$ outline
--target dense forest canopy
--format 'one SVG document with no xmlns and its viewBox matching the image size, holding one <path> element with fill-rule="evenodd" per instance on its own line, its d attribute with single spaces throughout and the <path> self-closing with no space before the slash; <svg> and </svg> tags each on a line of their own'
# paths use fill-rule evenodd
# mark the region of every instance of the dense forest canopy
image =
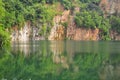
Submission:
<svg viewBox="0 0 120 80">
<path fill-rule="evenodd" d="M 61 14 L 56 9 L 57 4 L 59 3 L 63 5 L 64 7 L 64 9 L 70 10 L 74 12 L 74 8 L 77 6 L 78 7 L 80 7 L 80 11 L 77 13 L 76 14 L 75 18 L 75 22 L 77 26 L 77 27 L 94 28 L 98 28 L 102 31 L 102 35 L 107 36 L 108 38 L 109 30 L 115 30 L 120 33 L 120 20 L 119 16 L 115 15 L 109 15 L 106 17 L 104 17 L 104 13 L 103 12 L 99 6 L 100 0 L 0 0 L 0 27 L 2 31 L 0 31 L 0 38 L 1 38 L 5 35 L 7 35 L 5 29 L 7 29 L 11 28 L 11 27 L 16 25 L 20 27 L 22 27 L 25 23 L 25 22 L 29 21 L 34 25 L 38 27 L 37 25 L 38 23 L 42 25 L 41 28 L 42 28 L 41 35 L 46 35 L 46 32 L 47 34 L 50 28 L 48 27 L 53 25 L 53 19 L 56 14 Z M 1 44 L 3 39 L 1 39 L 0 40 Z"/>
</svg>

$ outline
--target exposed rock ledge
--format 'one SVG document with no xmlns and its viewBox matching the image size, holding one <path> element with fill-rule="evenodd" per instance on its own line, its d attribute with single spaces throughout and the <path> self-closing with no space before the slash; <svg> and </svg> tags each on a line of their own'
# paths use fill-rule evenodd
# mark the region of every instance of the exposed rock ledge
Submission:
<svg viewBox="0 0 120 80">
<path fill-rule="evenodd" d="M 99 29 L 86 29 L 78 28 L 80 29 L 76 29 L 75 32 L 74 37 L 73 35 L 73 40 L 99 40 Z"/>
</svg>

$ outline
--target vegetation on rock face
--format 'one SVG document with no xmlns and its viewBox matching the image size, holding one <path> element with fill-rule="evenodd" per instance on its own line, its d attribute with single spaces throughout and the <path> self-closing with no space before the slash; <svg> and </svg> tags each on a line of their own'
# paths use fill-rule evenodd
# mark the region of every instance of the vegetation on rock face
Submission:
<svg viewBox="0 0 120 80">
<path fill-rule="evenodd" d="M 101 30 L 102 30 L 101 35 L 100 33 L 101 39 L 106 40 L 110 39 L 109 34 L 110 30 L 113 30 L 119 33 L 120 33 L 120 20 L 118 15 L 111 14 L 110 16 L 109 13 L 107 17 L 105 17 L 106 13 L 105 15 L 104 12 L 99 6 L 99 4 L 100 0 L 81 0 L 79 1 L 83 3 L 80 5 L 80 12 L 77 13 L 75 17 L 75 22 L 77 26 L 78 27 L 89 28 L 93 28 L 91 29 L 96 28 L 97 28 Z"/>
<path fill-rule="evenodd" d="M 72 7 L 72 1 L 74 0 L 68 0 L 70 1 L 65 0 L 61 0 L 61 2 L 63 5 L 65 9 L 71 9 Z"/>
<path fill-rule="evenodd" d="M 109 21 L 109 18 L 105 18 L 103 13 L 99 6 L 98 5 L 99 0 L 93 1 L 85 0 L 81 0 L 82 3 L 81 6 L 80 12 L 76 13 L 76 15 L 74 19 L 75 22 L 77 27 L 88 28 L 94 29 L 97 28 L 101 30 L 101 35 L 100 33 L 101 39 L 106 40 L 110 39 L 109 38 L 109 31 L 111 27 L 111 25 Z"/>
<path fill-rule="evenodd" d="M 47 35 L 49 30 L 48 30 L 51 25 L 52 27 L 52 21 L 54 16 L 56 15 L 57 11 L 55 11 L 56 8 L 57 7 L 52 4 L 57 0 L 33 0 L 35 1 L 29 0 L 0 0 L 0 27 L 5 28 L 3 29 L 10 28 L 13 26 L 18 25 L 16 26 L 21 27 L 23 26 L 25 22 L 29 21 L 33 24 L 31 25 L 38 27 L 40 29 L 40 33 L 45 36 Z M 2 28 L 1 30 L 0 33 L 0 35 L 1 33 L 0 38 L 5 35 L 5 31 L 4 33 Z M 40 26 L 37 25 L 40 24 Z M 1 42 L 0 45 L 2 45 Z M 5 39 L 0 39 L 3 40 Z"/>
<path fill-rule="evenodd" d="M 4 25 L 2 23 L 5 17 L 5 10 L 3 6 L 4 6 L 3 2 L 0 0 L 0 48 L 8 47 L 9 45 L 9 41 L 10 39 L 8 34 L 5 30 Z"/>
<path fill-rule="evenodd" d="M 11 28 L 11 27 L 16 25 L 20 27 L 22 27 L 26 21 L 30 21 L 32 24 L 32 26 L 38 27 L 39 30 L 40 28 L 40 32 L 39 34 L 47 37 L 51 28 L 51 27 L 53 24 L 53 19 L 56 14 L 61 13 L 55 8 L 57 7 L 57 3 L 61 3 L 64 7 L 64 9 L 71 10 L 71 12 L 74 12 L 76 6 L 80 8 L 80 12 L 77 13 L 75 17 L 75 22 L 78 27 L 93 28 L 98 28 L 104 32 L 102 34 L 106 33 L 105 34 L 109 35 L 109 29 L 112 29 L 118 31 L 116 32 L 120 32 L 119 29 L 119 18 L 116 17 L 116 16 L 109 18 L 105 18 L 102 10 L 100 9 L 99 4 L 100 0 L 67 0 L 69 1 L 63 0 L 0 0 L 0 26 L 4 28 Z M 109 27 L 112 26 L 112 28 Z"/>
<path fill-rule="evenodd" d="M 110 19 L 111 25 L 111 29 L 119 33 L 120 33 L 120 17 L 113 16 L 112 15 Z"/>
</svg>

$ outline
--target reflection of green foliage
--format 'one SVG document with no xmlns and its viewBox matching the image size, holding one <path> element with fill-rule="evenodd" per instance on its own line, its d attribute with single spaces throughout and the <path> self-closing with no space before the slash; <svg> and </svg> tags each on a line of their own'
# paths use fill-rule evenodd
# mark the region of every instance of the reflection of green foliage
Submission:
<svg viewBox="0 0 120 80">
<path fill-rule="evenodd" d="M 42 79 L 43 80 L 49 79 L 49 75 L 51 77 L 56 75 L 55 70 L 56 72 L 57 66 L 55 66 L 51 60 L 51 59 L 50 55 L 49 57 L 41 55 L 37 54 L 39 55 L 33 55 L 35 56 L 31 55 L 31 56 L 27 58 L 23 57 L 23 56 L 20 52 L 19 55 L 15 55 L 5 54 L 0 60 L 0 79 L 3 78 L 11 79 L 15 78 L 20 79 L 27 79 L 32 78 L 30 79 L 38 80 Z"/>
<path fill-rule="evenodd" d="M 90 53 L 88 54 L 83 54 L 79 56 L 77 56 L 74 58 L 76 62 L 74 63 L 80 65 L 80 69 L 84 69 L 82 70 L 87 69 L 96 69 L 101 65 L 103 60 L 107 59 L 108 56 L 104 54 L 104 57 L 103 54 L 100 54 Z"/>
<path fill-rule="evenodd" d="M 10 79 L 10 80 L 14 78 L 26 80 L 26 79 L 41 80 L 50 80 L 48 79 L 55 80 L 89 80 L 99 80 L 99 76 L 98 72 L 101 67 L 102 65 L 103 67 L 103 62 L 108 61 L 110 57 L 112 60 L 111 64 L 117 64 L 119 61 L 119 55 L 116 60 L 116 57 L 117 55 L 112 56 L 114 55 L 109 56 L 109 54 L 87 53 L 75 53 L 74 57 L 73 58 L 73 62 L 71 63 L 68 62 L 69 66 L 69 69 L 67 69 L 63 68 L 60 64 L 57 64 L 53 63 L 52 58 L 52 54 L 45 54 L 48 52 L 45 50 L 42 50 L 42 53 L 44 54 L 39 53 L 39 52 L 35 54 L 30 54 L 29 56 L 25 57 L 24 58 L 23 53 L 19 52 L 17 53 L 19 54 L 11 54 L 9 53 L 0 55 L 0 79 L 3 78 Z M 48 44 L 44 43 L 43 48 L 44 49 L 47 45 Z M 2 53 L 1 51 L 0 53 Z"/>
<path fill-rule="evenodd" d="M 120 63 L 120 54 L 111 54 L 110 56 L 111 60 L 111 64 L 115 65 Z"/>
<path fill-rule="evenodd" d="M 82 54 L 78 53 L 77 53 L 74 58 L 74 62 L 73 65 L 70 66 L 70 70 L 65 70 L 62 72 L 60 78 L 62 78 L 58 80 L 99 80 L 99 76 L 97 71 L 99 70 L 100 66 L 102 66 L 102 63 L 105 59 L 105 62 L 108 58 L 108 54 L 105 55 L 104 53 L 104 55 L 102 54 L 86 53 L 80 53 Z M 78 68 L 77 69 L 77 70 L 74 69 Z"/>
<path fill-rule="evenodd" d="M 101 60 L 102 61 L 100 57 L 102 56 L 95 54 L 90 54 L 86 53 L 88 54 L 82 53 L 84 54 L 76 55 L 74 59 L 74 63 L 72 63 L 76 66 L 78 66 L 78 70 L 76 71 L 75 71 L 71 69 L 70 71 L 64 70 L 66 71 L 61 74 L 62 76 L 61 75 L 62 79 L 63 80 L 65 80 L 69 78 L 70 76 L 70 80 L 89 80 L 87 79 L 92 80 L 98 80 L 99 78 L 98 73 L 97 75 L 97 70 L 101 64 Z M 65 78 L 62 77 L 63 75 L 64 77 Z"/>
</svg>

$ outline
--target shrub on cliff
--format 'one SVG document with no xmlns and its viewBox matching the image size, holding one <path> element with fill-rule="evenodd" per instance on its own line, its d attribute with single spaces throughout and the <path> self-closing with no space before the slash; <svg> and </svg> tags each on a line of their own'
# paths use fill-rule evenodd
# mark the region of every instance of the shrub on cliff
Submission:
<svg viewBox="0 0 120 80">
<path fill-rule="evenodd" d="M 111 29 L 117 31 L 119 34 L 120 32 L 120 17 L 112 16 L 111 15 L 110 21 L 111 25 Z"/>
<path fill-rule="evenodd" d="M 75 22 L 78 28 L 80 27 L 85 28 L 89 28 L 93 29 L 97 28 L 100 29 L 101 33 L 100 35 L 103 40 L 107 40 L 110 39 L 109 36 L 109 30 L 111 27 L 110 22 L 109 24 L 109 19 L 105 18 L 98 13 L 94 11 L 85 11 L 77 13 L 74 19 Z"/>
<path fill-rule="evenodd" d="M 72 0 L 66 1 L 68 0 L 61 0 L 61 2 L 63 5 L 65 9 L 71 9 L 72 7 Z"/>
<path fill-rule="evenodd" d="M 104 17 L 99 15 L 97 12 L 93 11 L 85 11 L 77 13 L 74 19 L 75 23 L 76 23 L 77 27 L 92 28 L 95 29 L 93 28 L 98 28 L 106 32 L 108 31 L 110 27 L 109 20 L 105 18 Z"/>
</svg>

